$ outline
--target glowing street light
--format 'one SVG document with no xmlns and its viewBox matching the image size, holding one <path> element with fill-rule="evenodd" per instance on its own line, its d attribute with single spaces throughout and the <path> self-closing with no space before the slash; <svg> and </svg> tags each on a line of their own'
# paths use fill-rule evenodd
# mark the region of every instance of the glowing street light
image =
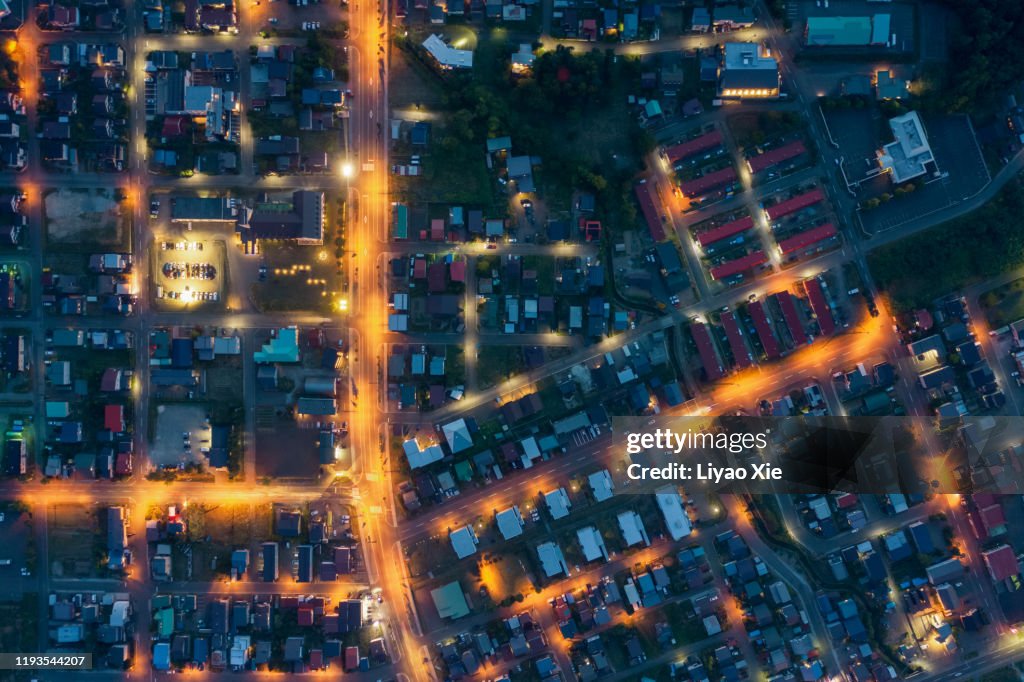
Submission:
<svg viewBox="0 0 1024 682">
<path fill-rule="evenodd" d="M 353 178 L 355 170 L 352 163 L 347 161 L 342 163 L 340 171 L 343 178 L 348 179 Z"/>
<path fill-rule="evenodd" d="M 340 312 L 347 312 L 349 304 L 347 298 L 343 298 L 338 300 L 338 307 Z"/>
</svg>

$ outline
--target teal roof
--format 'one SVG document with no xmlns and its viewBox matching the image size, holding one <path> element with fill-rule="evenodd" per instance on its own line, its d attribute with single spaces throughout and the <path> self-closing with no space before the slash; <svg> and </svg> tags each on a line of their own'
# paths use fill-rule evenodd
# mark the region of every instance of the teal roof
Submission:
<svg viewBox="0 0 1024 682">
<path fill-rule="evenodd" d="M 254 353 L 254 362 L 259 363 L 295 363 L 299 361 L 298 333 L 297 327 L 288 327 L 278 330 L 277 335 L 262 346 L 261 350 Z"/>
<path fill-rule="evenodd" d="M 393 237 L 397 239 L 406 239 L 408 236 L 408 208 L 403 204 L 396 204 L 394 214 L 394 230 Z"/>
<path fill-rule="evenodd" d="M 872 25 L 870 17 L 810 17 L 807 21 L 807 44 L 813 46 L 843 46 L 868 45 L 872 37 Z"/>
<path fill-rule="evenodd" d="M 900 99 L 906 97 L 908 93 L 907 84 L 905 80 L 893 78 L 891 72 L 887 70 L 882 70 L 877 73 L 877 84 L 876 95 L 878 99 Z"/>
<path fill-rule="evenodd" d="M 512 144 L 510 136 L 503 136 L 501 137 L 491 138 L 487 140 L 487 152 L 492 153 L 499 151 L 507 151 L 511 149 Z"/>
<path fill-rule="evenodd" d="M 468 615 L 470 611 L 460 584 L 457 580 L 442 587 L 431 591 L 431 596 L 440 617 L 455 619 Z"/>
</svg>

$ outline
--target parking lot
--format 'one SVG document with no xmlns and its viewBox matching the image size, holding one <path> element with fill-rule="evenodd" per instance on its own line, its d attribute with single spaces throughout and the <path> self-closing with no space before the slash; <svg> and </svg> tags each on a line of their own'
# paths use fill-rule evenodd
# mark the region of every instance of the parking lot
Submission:
<svg viewBox="0 0 1024 682">
<path fill-rule="evenodd" d="M 861 217 L 866 232 L 874 234 L 898 227 L 912 220 L 941 211 L 968 199 L 986 186 L 990 178 L 986 165 L 976 141 L 973 130 L 968 119 L 963 116 L 927 117 L 923 119 L 941 177 L 937 179 L 926 178 L 924 186 L 909 194 L 904 195 L 887 203 L 883 208 L 862 212 Z M 871 196 L 872 187 L 864 186 L 861 191 L 862 199 Z"/>
<path fill-rule="evenodd" d="M 158 305 L 171 309 L 221 305 L 224 293 L 226 249 L 223 241 L 201 241 L 158 239 L 153 250 L 154 265 L 153 274 Z"/>
<path fill-rule="evenodd" d="M 184 464 L 206 462 L 200 450 L 209 446 L 210 434 L 210 426 L 206 419 L 206 410 L 203 406 L 169 404 L 157 406 L 157 420 L 155 437 L 150 448 L 150 460 L 154 467 L 180 466 Z"/>
<path fill-rule="evenodd" d="M 834 109 L 823 111 L 831 138 L 840 146 L 839 154 L 843 161 L 842 166 L 847 182 L 852 185 L 862 182 L 871 174 L 878 172 L 878 163 L 875 154 L 879 144 L 878 128 L 882 124 L 880 112 L 875 108 L 851 109 Z"/>
</svg>

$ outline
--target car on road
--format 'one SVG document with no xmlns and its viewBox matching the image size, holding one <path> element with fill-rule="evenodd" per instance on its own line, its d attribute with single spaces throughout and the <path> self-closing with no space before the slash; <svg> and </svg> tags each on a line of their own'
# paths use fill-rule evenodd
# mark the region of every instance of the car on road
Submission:
<svg viewBox="0 0 1024 682">
<path fill-rule="evenodd" d="M 155 219 L 158 215 L 160 206 L 160 202 L 157 198 L 150 201 L 150 217 Z"/>
</svg>

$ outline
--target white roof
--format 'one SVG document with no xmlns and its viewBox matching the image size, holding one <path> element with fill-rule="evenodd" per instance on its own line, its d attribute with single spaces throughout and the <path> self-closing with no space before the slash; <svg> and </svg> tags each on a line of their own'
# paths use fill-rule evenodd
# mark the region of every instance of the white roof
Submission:
<svg viewBox="0 0 1024 682">
<path fill-rule="evenodd" d="M 458 558 L 463 559 L 477 552 L 477 539 L 471 525 L 466 525 L 450 533 L 450 540 L 453 548 Z"/>
<path fill-rule="evenodd" d="M 619 514 L 617 518 L 622 534 L 627 546 L 632 546 L 641 542 L 646 545 L 650 544 L 641 518 L 635 511 L 629 510 Z"/>
<path fill-rule="evenodd" d="M 454 48 L 449 45 L 438 35 L 432 34 L 424 41 L 422 45 L 441 66 L 448 68 L 472 68 L 473 62 L 473 52 L 469 50 L 463 50 Z"/>
<path fill-rule="evenodd" d="M 562 552 L 559 546 L 553 542 L 547 542 L 537 547 L 538 556 L 546 576 L 550 578 L 559 575 L 568 575 L 569 571 Z"/>
<path fill-rule="evenodd" d="M 442 431 L 452 453 L 455 454 L 472 446 L 472 438 L 469 432 L 465 419 L 459 419 L 443 426 Z"/>
<path fill-rule="evenodd" d="M 889 124 L 895 139 L 892 143 L 885 145 L 879 155 L 879 161 L 883 168 L 891 172 L 895 183 L 901 183 L 927 173 L 926 164 L 935 162 L 928 140 L 926 132 L 916 112 L 912 111 L 889 120 Z"/>
<path fill-rule="evenodd" d="M 609 472 L 606 468 L 589 475 L 588 479 L 590 487 L 597 502 L 601 502 L 610 498 L 613 496 L 614 486 Z"/>
<path fill-rule="evenodd" d="M 784 604 L 790 602 L 791 598 L 787 586 L 781 581 L 776 581 L 769 586 L 769 591 L 776 605 Z"/>
<path fill-rule="evenodd" d="M 571 504 L 567 493 L 563 487 L 546 492 L 544 496 L 548 509 L 551 514 L 553 519 L 557 520 L 569 516 Z"/>
<path fill-rule="evenodd" d="M 671 486 L 666 486 L 656 491 L 656 500 L 665 520 L 670 536 L 676 541 L 689 535 L 691 531 L 691 525 L 690 520 L 684 508 L 678 491 Z"/>
<path fill-rule="evenodd" d="M 535 437 L 531 436 L 520 442 L 525 455 L 532 460 L 541 457 L 541 453 Z"/>
<path fill-rule="evenodd" d="M 607 554 L 603 539 L 599 531 L 593 526 L 589 526 L 577 530 L 577 537 L 585 558 L 587 562 L 593 561 L 599 558 L 603 558 L 607 561 Z"/>
<path fill-rule="evenodd" d="M 524 523 L 517 506 L 514 505 L 497 513 L 495 518 L 499 530 L 506 541 L 522 534 Z"/>
<path fill-rule="evenodd" d="M 114 626 L 124 626 L 128 619 L 129 607 L 129 602 L 125 600 L 113 602 L 110 619 L 110 624 Z"/>
<path fill-rule="evenodd" d="M 418 442 L 414 439 L 409 439 L 403 443 L 403 449 L 409 463 L 410 468 L 414 469 L 422 467 L 441 460 L 444 456 L 443 451 L 439 445 L 435 444 L 430 446 L 425 449 L 420 449 Z"/>
<path fill-rule="evenodd" d="M 823 520 L 829 518 L 831 515 L 831 510 L 825 497 L 817 497 L 810 500 L 808 504 L 809 508 L 814 512 L 815 516 L 818 520 Z"/>
<path fill-rule="evenodd" d="M 725 57 L 724 62 L 726 70 L 749 70 L 753 69 L 764 70 L 777 70 L 778 64 L 774 57 L 768 56 L 758 43 L 748 43 L 730 42 L 725 44 Z"/>
</svg>

